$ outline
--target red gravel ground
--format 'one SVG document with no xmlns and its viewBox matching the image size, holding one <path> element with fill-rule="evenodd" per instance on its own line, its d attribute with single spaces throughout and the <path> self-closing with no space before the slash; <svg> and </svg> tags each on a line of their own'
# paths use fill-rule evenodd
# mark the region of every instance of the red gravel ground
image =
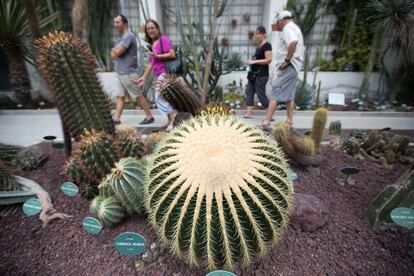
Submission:
<svg viewBox="0 0 414 276">
<path fill-rule="evenodd" d="M 357 161 L 345 154 L 324 148 L 324 162 L 317 168 L 294 168 L 300 177 L 295 183 L 295 192 L 311 193 L 323 200 L 328 206 L 331 212 L 328 224 L 314 233 L 299 232 L 289 227 L 280 243 L 276 246 L 262 259 L 254 263 L 246 269 L 233 271 L 239 275 L 414 275 L 414 260 L 404 256 L 404 238 L 401 230 L 389 230 L 382 232 L 376 232 L 367 227 L 363 215 L 371 202 L 385 186 L 394 182 L 409 166 L 396 165 L 392 170 L 386 170 L 369 161 Z M 0 275 L 133 275 L 130 259 L 117 253 L 113 246 L 113 240 L 119 234 L 126 231 L 138 232 L 146 238 L 149 244 L 156 240 L 156 236 L 145 218 L 133 217 L 112 228 L 106 227 L 99 236 L 90 236 L 81 229 L 81 220 L 88 215 L 89 202 L 77 196 L 76 200 L 81 208 L 77 212 L 69 199 L 59 192 L 59 186 L 65 179 L 60 173 L 64 160 L 63 152 L 51 149 L 49 144 L 45 143 L 41 145 L 49 154 L 49 161 L 38 170 L 33 172 L 16 172 L 16 174 L 33 179 L 50 191 L 57 210 L 73 215 L 71 219 L 64 221 L 53 221 L 47 228 L 41 229 L 39 219 L 34 218 L 35 238 L 29 241 L 27 233 L 28 218 L 22 212 L 0 219 Z M 206 271 L 191 268 L 180 260 L 167 253 L 151 263 L 145 263 L 138 275 L 205 275 Z M 342 187 L 335 182 L 339 169 L 345 166 L 354 166 L 362 169 L 361 173 L 353 177 L 356 183 L 353 187 Z"/>
</svg>

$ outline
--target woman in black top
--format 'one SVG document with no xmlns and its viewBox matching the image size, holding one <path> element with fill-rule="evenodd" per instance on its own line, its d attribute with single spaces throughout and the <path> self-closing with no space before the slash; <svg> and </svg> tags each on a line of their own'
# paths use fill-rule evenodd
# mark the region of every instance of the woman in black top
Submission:
<svg viewBox="0 0 414 276">
<path fill-rule="evenodd" d="M 266 84 L 269 78 L 269 65 L 272 60 L 272 48 L 271 44 L 266 41 L 266 32 L 265 27 L 259 26 L 256 30 L 255 36 L 256 40 L 259 45 L 254 56 L 250 59 L 246 61 L 251 70 L 248 74 L 248 83 L 246 89 L 246 95 L 247 111 L 243 118 L 252 118 L 253 116 L 252 112 L 254 105 L 254 98 L 255 92 L 263 108 L 268 108 L 269 101 L 266 95 Z"/>
</svg>

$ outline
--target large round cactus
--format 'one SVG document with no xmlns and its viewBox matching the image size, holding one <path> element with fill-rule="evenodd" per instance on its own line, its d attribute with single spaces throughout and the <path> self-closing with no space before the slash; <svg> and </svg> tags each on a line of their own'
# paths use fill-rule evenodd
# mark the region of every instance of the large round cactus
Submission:
<svg viewBox="0 0 414 276">
<path fill-rule="evenodd" d="M 122 206 L 119 200 L 114 197 L 107 197 L 109 198 L 104 198 L 100 203 L 98 213 L 98 218 L 103 222 L 108 225 L 113 225 L 119 223 L 125 216 L 125 210 Z"/>
<path fill-rule="evenodd" d="M 152 223 L 164 241 L 170 244 L 175 253 L 185 258 L 191 265 L 206 266 L 211 270 L 222 266 L 231 269 L 239 262 L 246 267 L 254 257 L 264 255 L 267 247 L 280 239 L 282 231 L 288 223 L 288 215 L 292 202 L 292 184 L 288 177 L 288 166 L 283 154 L 274 141 L 260 129 L 242 122 L 230 116 L 197 116 L 184 123 L 170 133 L 157 148 L 148 164 L 148 177 L 146 187 L 146 204 Z"/>
<path fill-rule="evenodd" d="M 144 167 L 142 163 L 133 158 L 125 158 L 117 162 L 111 173 L 106 180 L 103 180 L 100 185 L 101 195 L 112 195 L 118 199 L 126 209 L 129 214 L 142 213 L 144 205 L 144 189 L 143 185 L 145 173 Z"/>
</svg>

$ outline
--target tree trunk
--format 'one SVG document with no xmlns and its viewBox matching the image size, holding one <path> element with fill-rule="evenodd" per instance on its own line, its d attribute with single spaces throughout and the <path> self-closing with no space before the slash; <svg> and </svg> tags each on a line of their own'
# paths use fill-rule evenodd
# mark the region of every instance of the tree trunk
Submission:
<svg viewBox="0 0 414 276">
<path fill-rule="evenodd" d="M 74 36 L 80 38 L 82 41 L 83 33 L 83 28 L 84 24 L 87 14 L 87 9 L 88 5 L 86 0 L 75 0 L 74 3 L 72 10 L 71 17 L 72 15 L 72 22 L 73 30 L 72 32 Z"/>
<path fill-rule="evenodd" d="M 33 2 L 33 0 L 20 0 L 25 9 L 26 14 L 28 19 L 29 25 L 30 28 L 33 36 L 33 39 L 36 39 L 41 37 L 41 34 L 38 22 L 36 15 L 35 6 Z"/>
</svg>

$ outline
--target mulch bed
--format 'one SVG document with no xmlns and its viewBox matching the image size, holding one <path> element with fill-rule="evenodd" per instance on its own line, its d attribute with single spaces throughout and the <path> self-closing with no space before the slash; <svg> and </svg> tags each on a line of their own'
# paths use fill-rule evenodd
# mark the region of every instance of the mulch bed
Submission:
<svg viewBox="0 0 414 276">
<path fill-rule="evenodd" d="M 238 275 L 412 275 L 414 270 L 414 260 L 404 255 L 404 237 L 401 229 L 392 229 L 380 232 L 372 231 L 363 219 L 364 213 L 377 194 L 387 185 L 397 180 L 409 167 L 396 164 L 392 170 L 386 170 L 371 162 L 354 160 L 351 156 L 325 148 L 323 163 L 318 167 L 306 168 L 294 167 L 299 177 L 295 184 L 295 192 L 314 194 L 330 207 L 331 212 L 328 224 L 314 233 L 301 232 L 289 227 L 278 245 L 272 248 L 264 258 L 251 264 L 247 269 L 233 271 Z M 130 259 L 116 252 L 113 245 L 114 238 L 121 233 L 127 231 L 137 232 L 144 236 L 149 244 L 156 241 L 156 236 L 145 218 L 134 217 L 127 219 L 121 224 L 111 228 L 105 227 L 99 236 L 91 236 L 84 232 L 81 226 L 82 219 L 89 214 L 89 202 L 79 196 L 75 199 L 81 208 L 76 212 L 69 198 L 59 192 L 60 184 L 67 179 L 60 173 L 65 160 L 63 151 L 53 150 L 47 142 L 40 145 L 48 152 L 49 160 L 38 171 L 14 173 L 35 180 L 49 190 L 54 200 L 54 205 L 57 210 L 74 216 L 70 219 L 53 221 L 47 228 L 42 229 L 38 219 L 34 217 L 35 238 L 29 241 L 27 232 L 28 218 L 22 212 L 0 219 L 1 226 L 0 237 L 0 275 L 133 275 Z M 191 268 L 184 262 L 167 253 L 150 263 L 145 263 L 138 275 L 205 275 L 207 271 Z M 353 166 L 361 168 L 361 172 L 353 177 L 356 182 L 355 186 L 343 187 L 337 184 L 335 180 L 340 169 L 345 166 Z"/>
</svg>

